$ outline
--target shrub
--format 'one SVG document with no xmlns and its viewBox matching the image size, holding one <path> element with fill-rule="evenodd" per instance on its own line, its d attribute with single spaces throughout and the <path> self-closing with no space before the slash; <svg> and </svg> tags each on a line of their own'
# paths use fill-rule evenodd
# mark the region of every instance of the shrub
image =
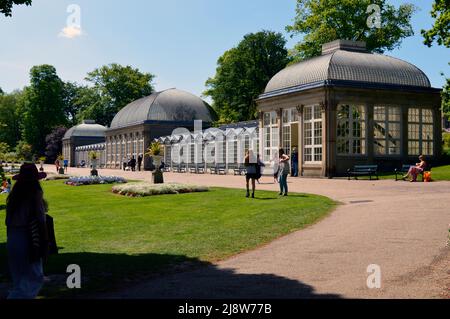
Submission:
<svg viewBox="0 0 450 319">
<path fill-rule="evenodd" d="M 137 197 L 142 197 L 158 195 L 173 194 L 189 193 L 198 192 L 208 192 L 210 188 L 203 186 L 199 186 L 193 185 L 172 183 L 164 184 L 154 184 L 143 182 L 137 183 L 132 183 L 125 185 L 117 185 L 112 188 L 113 193 L 114 193 L 126 196 Z"/>
<path fill-rule="evenodd" d="M 72 186 L 94 185 L 103 184 L 123 183 L 127 183 L 126 179 L 122 177 L 112 176 L 85 176 L 81 177 L 70 177 L 68 181 L 65 184 Z"/>
<path fill-rule="evenodd" d="M 444 133 L 443 136 L 443 146 L 444 150 L 448 152 L 449 150 L 450 152 L 450 133 Z"/>
</svg>

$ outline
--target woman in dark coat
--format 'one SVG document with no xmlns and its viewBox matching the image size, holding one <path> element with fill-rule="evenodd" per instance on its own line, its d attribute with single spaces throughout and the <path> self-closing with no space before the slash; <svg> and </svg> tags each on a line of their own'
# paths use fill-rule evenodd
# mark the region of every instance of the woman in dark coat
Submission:
<svg viewBox="0 0 450 319">
<path fill-rule="evenodd" d="M 43 261 L 47 257 L 48 251 L 45 244 L 48 240 L 46 226 L 46 219 L 47 205 L 43 197 L 43 192 L 39 180 L 46 177 L 46 173 L 39 173 L 34 164 L 25 164 L 21 166 L 20 173 L 12 178 L 17 181 L 7 199 L 6 210 L 7 241 L 8 260 L 13 284 L 12 290 L 9 292 L 8 299 L 32 299 L 36 298 L 44 282 L 43 265 Z"/>
</svg>

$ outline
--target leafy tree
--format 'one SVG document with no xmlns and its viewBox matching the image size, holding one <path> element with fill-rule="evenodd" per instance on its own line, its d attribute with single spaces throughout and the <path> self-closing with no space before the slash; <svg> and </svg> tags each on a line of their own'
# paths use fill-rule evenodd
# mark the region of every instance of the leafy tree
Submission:
<svg viewBox="0 0 450 319">
<path fill-rule="evenodd" d="M 235 47 L 225 52 L 218 60 L 218 66 L 216 70 L 216 75 L 212 78 L 208 79 L 206 83 L 207 89 L 204 94 L 211 97 L 214 101 L 213 106 L 219 116 L 219 122 L 230 122 L 251 120 L 256 118 L 256 105 L 255 100 L 264 90 L 269 80 L 277 73 L 287 65 L 290 61 L 286 47 L 286 41 L 282 34 L 269 31 L 263 31 L 256 33 L 252 33 L 245 35 L 242 41 Z"/>
<path fill-rule="evenodd" d="M 0 96 L 3 96 L 4 94 L 4 92 L 1 88 L 0 86 Z"/>
<path fill-rule="evenodd" d="M 12 16 L 12 9 L 13 5 L 20 5 L 24 4 L 28 6 L 31 5 L 32 1 L 33 0 L 1 0 L 0 3 L 0 13 L 4 14 L 6 16 Z"/>
<path fill-rule="evenodd" d="M 34 66 L 30 72 L 30 86 L 25 90 L 26 94 L 24 109 L 24 117 L 22 126 L 23 130 L 22 132 L 24 141 L 32 146 L 34 154 L 42 155 L 45 151 L 45 138 L 55 127 L 66 124 L 66 119 L 64 113 L 63 92 L 64 84 L 58 76 L 54 67 L 49 65 Z"/>
<path fill-rule="evenodd" d="M 414 34 L 410 19 L 416 10 L 415 6 L 407 3 L 400 5 L 398 9 L 391 5 L 385 0 L 297 0 L 296 16 L 293 24 L 285 28 L 294 36 L 300 34 L 304 36 L 301 42 L 296 45 L 292 53 L 297 61 L 320 55 L 322 44 L 339 39 L 365 41 L 369 51 L 379 53 L 392 50 L 399 47 L 403 39 Z M 380 6 L 381 28 L 370 27 L 368 21 L 373 12 L 367 9 L 373 4 Z"/>
<path fill-rule="evenodd" d="M 17 91 L 10 94 L 0 96 L 0 142 L 4 142 L 8 144 L 12 148 L 16 146 L 21 137 L 21 129 L 20 127 L 21 123 L 20 104 L 23 98 L 23 92 Z"/>
<path fill-rule="evenodd" d="M 55 129 L 46 137 L 46 146 L 45 157 L 46 155 L 48 163 L 53 163 L 56 159 L 62 152 L 63 145 L 62 144 L 62 140 L 64 136 L 67 131 L 67 128 L 63 127 L 59 127 Z"/>
<path fill-rule="evenodd" d="M 153 93 L 153 89 L 152 82 L 155 76 L 149 73 L 143 73 L 129 66 L 122 66 L 118 64 L 110 64 L 94 70 L 87 75 L 86 80 L 92 83 L 96 93 L 89 92 L 86 98 L 101 97 L 83 111 L 84 115 L 94 115 L 99 117 L 91 119 L 97 120 L 99 124 L 109 125 L 116 114 L 125 106 L 133 101 Z"/>
<path fill-rule="evenodd" d="M 81 97 L 84 87 L 78 85 L 78 84 L 70 82 L 65 82 L 63 89 L 63 103 L 64 113 L 67 120 L 69 126 L 74 126 L 78 124 L 77 115 L 81 108 L 79 101 Z"/>
<path fill-rule="evenodd" d="M 435 20 L 434 24 L 430 30 L 422 30 L 421 32 L 424 37 L 424 44 L 431 47 L 436 41 L 438 45 L 443 46 L 450 48 L 450 1 L 446 0 L 435 0 L 432 9 L 431 15 Z M 446 117 L 450 119 L 450 79 L 447 77 L 446 83 L 443 89 L 442 96 L 442 110 Z"/>
<path fill-rule="evenodd" d="M 424 43 L 430 48 L 435 41 L 440 45 L 445 46 L 448 48 L 450 47 L 450 2 L 447 0 L 435 0 L 433 4 L 431 15 L 435 20 L 434 24 L 430 30 L 422 30 L 421 32 L 425 39 Z"/>
<path fill-rule="evenodd" d="M 0 161 L 6 161 L 7 159 L 7 155 L 10 151 L 10 148 L 8 144 L 3 142 L 0 142 Z"/>
<path fill-rule="evenodd" d="M 443 90 L 441 94 L 442 98 L 442 112 L 444 116 L 448 119 L 450 118 L 450 78 L 447 78 L 446 80 L 446 84 L 444 85 Z"/>
<path fill-rule="evenodd" d="M 25 141 L 20 141 L 16 147 L 16 152 L 17 158 L 23 160 L 27 161 L 31 161 L 33 157 L 33 149 L 31 145 L 26 143 Z"/>
</svg>

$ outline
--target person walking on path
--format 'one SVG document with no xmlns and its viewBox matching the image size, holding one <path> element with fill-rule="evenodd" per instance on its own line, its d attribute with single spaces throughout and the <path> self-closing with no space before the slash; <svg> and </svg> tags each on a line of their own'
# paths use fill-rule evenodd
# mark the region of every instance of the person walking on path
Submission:
<svg viewBox="0 0 450 319">
<path fill-rule="evenodd" d="M 259 170 L 258 160 L 255 156 L 252 150 L 247 150 L 246 155 L 244 159 L 244 163 L 246 168 L 246 197 L 248 198 L 250 197 L 250 193 L 249 184 L 251 179 L 252 185 L 252 193 L 251 198 L 255 198 L 256 179 L 257 179 L 260 173 L 259 172 L 260 168 Z"/>
<path fill-rule="evenodd" d="M 292 169 L 292 174 L 290 174 L 294 177 L 298 177 L 299 172 L 298 171 L 298 165 L 299 161 L 298 155 L 298 151 L 296 147 L 294 147 L 291 155 Z"/>
<path fill-rule="evenodd" d="M 61 165 L 60 161 L 58 160 L 60 159 L 56 159 L 55 161 L 55 165 L 57 173 L 59 173 Z"/>
<path fill-rule="evenodd" d="M 129 163 L 129 164 L 131 168 L 131 172 L 132 171 L 134 172 L 136 169 L 136 160 L 134 156 L 133 155 Z"/>
<path fill-rule="evenodd" d="M 260 185 L 260 180 L 263 174 L 264 169 L 265 165 L 262 161 L 261 162 L 260 156 L 258 153 L 257 160 L 257 171 L 256 180 Z"/>
<path fill-rule="evenodd" d="M 138 169 L 138 171 L 141 171 L 142 164 L 143 158 L 142 154 L 139 154 L 137 161 Z"/>
<path fill-rule="evenodd" d="M 64 170 L 67 174 L 68 168 L 68 160 L 66 159 L 63 161 L 64 165 Z"/>
<path fill-rule="evenodd" d="M 31 164 L 23 164 L 20 169 L 20 173 L 12 178 L 17 181 L 7 199 L 6 208 L 7 246 L 9 266 L 13 283 L 13 286 L 8 295 L 8 299 L 35 299 L 44 283 L 43 262 L 49 253 L 46 244 L 48 242 L 46 226 L 46 220 L 47 204 L 43 197 L 43 191 L 39 181 L 47 176 L 44 172 L 39 173 L 35 165 Z"/>
<path fill-rule="evenodd" d="M 280 167 L 279 156 L 278 152 L 276 152 L 273 157 L 272 161 L 271 161 L 273 169 L 274 184 L 275 183 L 276 185 L 279 181 L 279 169 Z"/>
<path fill-rule="evenodd" d="M 126 156 L 124 156 L 123 159 L 123 170 L 126 171 L 128 163 L 128 160 Z"/>
<path fill-rule="evenodd" d="M 286 156 L 284 149 L 280 149 L 279 152 L 279 171 L 280 195 L 288 196 L 288 190 L 287 179 L 290 172 L 290 166 L 289 164 L 290 158 L 287 154 Z"/>
</svg>

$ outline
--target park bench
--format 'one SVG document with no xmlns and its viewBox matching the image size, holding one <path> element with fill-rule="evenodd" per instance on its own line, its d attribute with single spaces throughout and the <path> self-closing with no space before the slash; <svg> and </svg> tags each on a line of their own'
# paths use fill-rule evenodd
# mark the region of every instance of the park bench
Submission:
<svg viewBox="0 0 450 319">
<path fill-rule="evenodd" d="M 192 164 L 189 164 L 188 166 L 189 172 L 195 174 L 197 173 L 197 169 L 196 165 Z"/>
<path fill-rule="evenodd" d="M 186 171 L 186 165 L 184 164 L 178 164 L 180 165 L 176 165 L 172 167 L 172 172 L 177 173 L 185 173 Z"/>
<path fill-rule="evenodd" d="M 375 176 L 377 180 L 379 179 L 378 174 L 378 165 L 355 165 L 352 169 L 348 169 L 347 174 L 348 172 L 348 180 L 350 180 L 352 176 L 353 177 L 357 180 L 358 176 L 369 176 L 370 180 L 372 180 L 372 176 Z"/>
<path fill-rule="evenodd" d="M 210 168 L 210 170 L 211 174 L 224 175 L 226 175 L 226 165 L 222 164 L 220 164 L 215 166 L 214 166 Z"/>
<path fill-rule="evenodd" d="M 189 165 L 189 172 L 195 174 L 204 174 L 205 172 L 205 165 L 203 164 L 193 164 Z"/>
<path fill-rule="evenodd" d="M 202 164 L 197 164 L 196 167 L 196 173 L 199 174 L 205 174 L 205 165 L 204 163 Z"/>
<path fill-rule="evenodd" d="M 401 177 L 399 180 L 398 175 L 404 176 L 408 172 L 411 166 L 416 166 L 414 165 L 405 165 L 405 164 L 399 169 L 395 169 L 395 180 L 397 181 L 402 179 Z M 420 175 L 422 179 L 422 182 L 424 182 L 424 173 L 427 172 L 431 172 L 432 169 L 430 165 L 427 165 L 423 171 Z"/>
<path fill-rule="evenodd" d="M 247 170 L 246 170 L 245 166 L 240 166 L 236 168 L 234 168 L 234 175 L 245 175 Z"/>
<path fill-rule="evenodd" d="M 180 164 L 179 167 L 179 173 L 185 173 L 187 172 L 187 168 L 186 164 L 182 163 L 184 164 Z"/>
</svg>

